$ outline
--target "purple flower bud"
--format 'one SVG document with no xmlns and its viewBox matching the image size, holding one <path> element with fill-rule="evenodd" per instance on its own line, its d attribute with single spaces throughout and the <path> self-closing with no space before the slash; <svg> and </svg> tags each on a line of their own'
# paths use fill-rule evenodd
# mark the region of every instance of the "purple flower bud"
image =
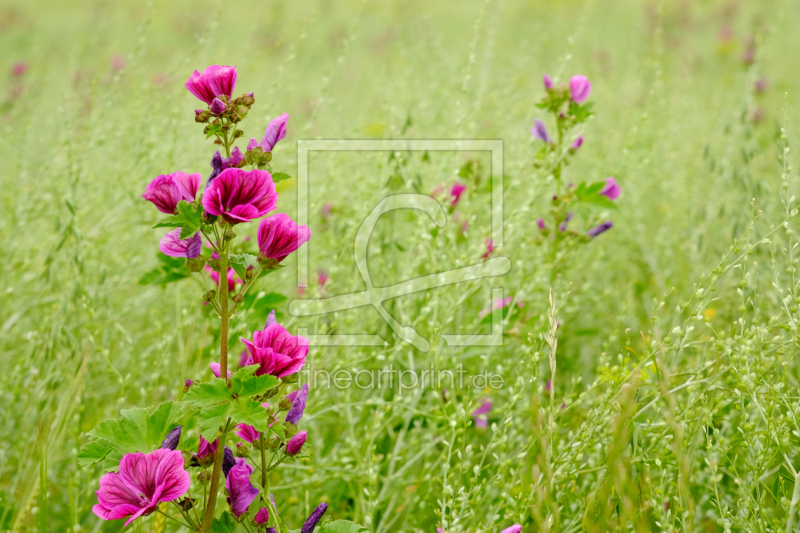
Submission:
<svg viewBox="0 0 800 533">
<path fill-rule="evenodd" d="M 593 238 L 608 230 L 612 228 L 613 226 L 612 222 L 608 221 L 593 228 L 588 231 L 586 234 Z"/>
<path fill-rule="evenodd" d="M 19 61 L 13 65 L 12 70 L 12 75 L 18 77 L 23 75 L 28 69 L 28 63 L 24 61 Z"/>
<path fill-rule="evenodd" d="M 603 195 L 611 200 L 615 200 L 621 194 L 621 189 L 613 177 L 606 178 L 606 183 L 604 187 L 599 194 Z"/>
<path fill-rule="evenodd" d="M 546 90 L 550 90 L 553 86 L 553 83 L 551 78 L 548 74 L 544 74 L 543 79 L 544 86 Z"/>
<path fill-rule="evenodd" d="M 182 426 L 179 425 L 168 433 L 166 437 L 163 441 L 160 447 L 162 449 L 176 450 L 177 446 L 178 446 L 181 435 Z"/>
<path fill-rule="evenodd" d="M 230 471 L 236 464 L 236 461 L 230 448 L 225 445 L 222 464 L 221 468 L 226 478 L 227 478 Z"/>
<path fill-rule="evenodd" d="M 210 459 L 213 460 L 213 457 L 216 452 L 217 448 L 218 440 L 216 440 L 212 443 L 209 442 L 201 436 L 197 454 L 196 453 L 196 458 L 198 461 L 202 461 L 206 459 Z"/>
<path fill-rule="evenodd" d="M 244 156 L 238 147 L 234 147 L 231 152 L 231 156 L 227 161 L 228 167 L 237 167 L 241 162 L 244 158 Z"/>
<path fill-rule="evenodd" d="M 195 109 L 196 116 L 199 116 L 202 112 L 203 114 L 203 110 L 201 109 Z"/>
<path fill-rule="evenodd" d="M 188 378 L 185 382 L 185 386 L 187 389 L 191 387 L 193 383 L 193 380 L 189 379 Z"/>
<path fill-rule="evenodd" d="M 571 100 L 579 104 L 583 103 L 590 95 L 592 85 L 585 76 L 581 75 L 570 77 L 570 82 L 569 84 L 570 88 Z"/>
<path fill-rule="evenodd" d="M 221 365 L 218 363 L 210 363 L 209 366 L 212 372 L 215 376 L 215 377 L 220 378 L 221 376 Z M 231 371 L 227 369 L 227 377 L 231 377 Z"/>
<path fill-rule="evenodd" d="M 287 442 L 286 447 L 286 453 L 289 455 L 295 455 L 300 452 L 307 439 L 307 431 L 301 431 L 295 435 Z"/>
<path fill-rule="evenodd" d="M 288 114 L 284 113 L 270 122 L 266 128 L 264 136 L 258 145 L 266 152 L 271 152 L 279 141 L 286 137 L 286 123 L 290 117 Z"/>
<path fill-rule="evenodd" d="M 226 105 L 218 98 L 214 98 L 211 103 L 209 107 L 210 112 L 215 115 L 219 115 L 223 113 L 226 109 Z"/>
<path fill-rule="evenodd" d="M 259 525 L 262 525 L 267 523 L 269 519 L 269 512 L 267 507 L 264 507 L 258 511 L 254 517 L 254 521 Z"/>
<path fill-rule="evenodd" d="M 501 531 L 501 533 L 520 533 L 522 529 L 522 526 L 517 524 L 518 525 L 513 525 Z"/>
<path fill-rule="evenodd" d="M 301 533 L 312 533 L 317 524 L 325 513 L 329 504 L 323 502 L 313 510 L 311 514 L 304 524 L 301 528 Z"/>
<path fill-rule="evenodd" d="M 531 129 L 531 133 L 533 137 L 544 142 L 550 143 L 554 141 L 549 135 L 547 131 L 546 127 L 543 122 L 539 119 L 535 119 L 534 125 Z"/>
<path fill-rule="evenodd" d="M 218 177 L 221 173 L 223 169 L 223 159 L 219 151 L 217 150 L 212 157 L 211 164 L 212 171 L 207 180 L 204 189 L 206 191 L 214 179 Z"/>
<path fill-rule="evenodd" d="M 200 253 L 202 249 L 202 238 L 198 232 L 194 236 L 184 240 L 180 239 L 181 228 L 177 228 L 164 236 L 159 243 L 159 250 L 166 255 L 172 257 L 180 257 L 189 259 L 197 257 Z"/>
<path fill-rule="evenodd" d="M 486 429 L 488 426 L 488 413 L 491 411 L 492 403 L 490 400 L 485 400 L 476 410 L 471 413 L 472 418 L 473 417 L 475 426 L 481 428 Z"/>
<path fill-rule="evenodd" d="M 450 207 L 452 208 L 456 206 L 459 201 L 461 196 L 465 190 L 466 186 L 460 183 L 456 183 L 452 186 L 450 195 L 451 199 L 451 203 Z"/>
<path fill-rule="evenodd" d="M 571 211 L 565 217 L 564 221 L 560 224 L 559 225 L 558 229 L 562 232 L 566 231 L 567 226 L 569 222 L 570 222 L 574 215 Z"/>
<path fill-rule="evenodd" d="M 538 218 L 537 221 L 537 226 L 538 226 L 540 230 L 544 230 L 546 227 L 544 220 L 542 218 Z"/>
<path fill-rule="evenodd" d="M 572 143 L 571 148 L 574 150 L 580 148 L 582 144 L 584 139 L 583 135 L 581 135 Z"/>
<path fill-rule="evenodd" d="M 277 324 L 277 321 L 275 315 L 275 311 L 273 308 L 268 315 L 267 320 L 266 318 L 265 328 L 271 326 L 269 325 Z"/>
<path fill-rule="evenodd" d="M 290 400 L 293 402 L 291 408 L 287 414 L 285 420 L 293 424 L 297 424 L 303 416 L 303 412 L 305 407 L 309 388 L 308 384 L 304 384 L 299 391 L 295 391 L 295 396 Z"/>
<path fill-rule="evenodd" d="M 255 138 L 251 138 L 246 148 L 247 151 L 251 151 L 256 147 L 258 146 L 258 142 Z"/>
</svg>

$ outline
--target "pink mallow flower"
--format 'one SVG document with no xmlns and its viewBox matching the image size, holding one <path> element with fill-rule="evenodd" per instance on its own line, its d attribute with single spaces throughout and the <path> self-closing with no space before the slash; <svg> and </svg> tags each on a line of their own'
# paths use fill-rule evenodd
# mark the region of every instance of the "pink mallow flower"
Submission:
<svg viewBox="0 0 800 533">
<path fill-rule="evenodd" d="M 543 79 L 544 86 L 546 90 L 550 90 L 553 86 L 553 83 L 551 78 L 548 74 L 544 74 Z"/>
<path fill-rule="evenodd" d="M 488 413 L 491 411 L 492 403 L 490 400 L 485 400 L 482 405 L 472 412 L 472 416 L 474 419 L 475 426 L 481 428 L 486 429 L 488 426 Z"/>
<path fill-rule="evenodd" d="M 284 112 L 283 114 L 270 121 L 261 140 L 258 144 L 263 150 L 265 152 L 271 152 L 279 141 L 285 138 L 287 133 L 286 125 L 290 116 Z"/>
<path fill-rule="evenodd" d="M 298 226 L 287 214 L 277 213 L 262 220 L 259 225 L 257 239 L 260 252 L 266 257 L 274 259 L 280 262 L 290 254 L 295 251 L 310 238 L 310 229 L 306 226 Z"/>
<path fill-rule="evenodd" d="M 235 224 L 262 217 L 276 207 L 278 195 L 275 189 L 271 174 L 267 171 L 255 169 L 248 171 L 235 168 L 228 168 L 211 182 L 203 195 L 202 202 L 204 208 L 209 214 L 222 217 L 231 224 Z"/>
<path fill-rule="evenodd" d="M 296 373 L 302 368 L 309 350 L 308 341 L 303 337 L 290 335 L 281 324 L 268 322 L 264 330 L 254 332 L 252 342 L 246 339 L 241 339 L 248 349 L 250 356 L 247 361 L 247 365 L 259 364 L 259 368 L 254 375 L 258 376 L 268 374 L 278 377 L 282 377 Z"/>
<path fill-rule="evenodd" d="M 220 363 L 210 363 L 209 366 L 212 372 L 216 378 L 220 378 L 221 376 L 221 367 Z M 227 377 L 231 377 L 231 371 L 227 369 Z"/>
<path fill-rule="evenodd" d="M 487 238 L 486 241 L 486 250 L 484 254 L 482 256 L 483 259 L 486 259 L 493 253 L 494 249 L 494 242 L 491 238 Z"/>
<path fill-rule="evenodd" d="M 160 175 L 154 179 L 147 185 L 146 190 L 142 197 L 147 200 L 153 203 L 159 211 L 171 215 L 175 214 L 178 202 L 182 200 L 189 202 L 194 202 L 202 177 L 199 173 L 188 174 L 181 172 L 176 172 L 168 175 Z"/>
<path fill-rule="evenodd" d="M 457 182 L 452 186 L 450 194 L 451 202 L 450 207 L 452 208 L 456 206 L 466 188 L 466 186 L 462 184 Z"/>
<path fill-rule="evenodd" d="M 295 455 L 300 452 L 307 439 L 307 431 L 301 431 L 295 435 L 287 442 L 286 447 L 286 453 L 289 455 Z"/>
<path fill-rule="evenodd" d="M 259 490 L 252 486 L 250 478 L 254 468 L 248 464 L 244 458 L 237 458 L 236 463 L 230 470 L 227 476 L 225 487 L 229 494 L 227 500 L 231 508 L 232 513 L 238 518 L 248 510 L 251 504 L 259 494 Z"/>
<path fill-rule="evenodd" d="M 571 77 L 569 83 L 571 100 L 579 104 L 583 103 L 590 95 L 592 85 L 585 76 L 581 75 Z"/>
<path fill-rule="evenodd" d="M 13 76 L 18 77 L 24 75 L 28 68 L 28 63 L 24 61 L 17 61 L 13 66 L 11 71 Z"/>
<path fill-rule="evenodd" d="M 571 145 L 570 147 L 572 150 L 576 150 L 582 146 L 584 138 L 583 135 L 579 135 Z"/>
<path fill-rule="evenodd" d="M 109 472 L 100 481 L 100 489 L 96 492 L 99 502 L 91 509 L 100 519 L 108 520 L 126 518 L 125 527 L 141 516 L 148 515 L 155 511 L 160 503 L 172 501 L 186 493 L 190 485 L 190 475 L 184 468 L 184 460 L 179 450 L 158 449 L 148 454 L 134 453 L 124 455 L 119 466 L 119 473 Z"/>
<path fill-rule="evenodd" d="M 195 70 L 186 83 L 185 86 L 194 96 L 210 105 L 215 98 L 223 94 L 230 98 L 236 85 L 237 73 L 235 67 L 227 66 L 212 65 L 204 69 L 202 73 Z"/>
<path fill-rule="evenodd" d="M 259 440 L 260 436 L 260 432 L 251 426 L 243 423 L 237 426 L 237 430 L 235 434 L 247 442 L 252 443 Z"/>
<path fill-rule="evenodd" d="M 501 533 L 520 533 L 522 529 L 522 525 L 517 524 L 509 527 L 501 531 Z"/>
<path fill-rule="evenodd" d="M 605 196 L 610 200 L 614 200 L 620 196 L 621 189 L 612 176 L 606 179 L 604 188 L 598 193 Z"/>
<path fill-rule="evenodd" d="M 160 251 L 166 255 L 171 257 L 194 258 L 200 255 L 202 248 L 202 238 L 198 232 L 192 237 L 182 240 L 180 239 L 181 227 L 167 233 L 161 240 L 158 246 Z"/>
<path fill-rule="evenodd" d="M 318 276 L 317 280 L 320 287 L 324 287 L 326 283 L 329 278 L 328 274 L 323 270 L 318 268 L 317 275 Z"/>
</svg>

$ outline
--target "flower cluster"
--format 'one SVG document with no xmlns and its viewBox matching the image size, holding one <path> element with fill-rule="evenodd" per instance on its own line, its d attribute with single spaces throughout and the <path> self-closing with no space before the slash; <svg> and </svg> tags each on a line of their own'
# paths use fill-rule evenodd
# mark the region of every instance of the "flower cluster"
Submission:
<svg viewBox="0 0 800 533">
<path fill-rule="evenodd" d="M 213 65 L 192 74 L 184 86 L 208 107 L 195 110 L 195 121 L 205 125 L 204 134 L 222 148 L 211 156 L 211 170 L 204 183 L 201 174 L 179 171 L 154 177 L 141 196 L 166 216 L 154 226 L 172 228 L 159 242 L 159 251 L 168 256 L 186 259 L 185 266 L 190 273 L 206 270 L 214 285 L 201 299 L 221 318 L 220 360 L 209 365 L 214 377 L 204 382 L 187 379 L 181 408 L 195 418 L 200 434 L 196 452 L 179 451 L 182 425 L 171 428 L 158 449 L 140 449 L 143 438 L 136 442 L 135 453 L 122 453 L 117 470 L 102 477 L 93 512 L 104 520 L 126 518 L 126 526 L 139 517 L 168 510 L 162 503 L 173 502 L 181 518 L 169 517 L 194 531 L 211 532 L 219 520 L 244 522 L 246 531 L 286 531 L 269 488 L 269 474 L 281 464 L 305 456 L 308 433 L 298 429 L 309 395 L 309 385 L 296 386 L 299 371 L 303 368 L 309 351 L 307 339 L 293 335 L 277 322 L 274 309 L 268 316 L 263 330 L 254 331 L 251 339 L 241 339 L 246 348 L 238 371 L 232 373 L 228 365 L 228 324 L 249 289 L 259 279 L 282 267 L 282 261 L 310 239 L 310 231 L 282 213 L 274 213 L 278 203 L 277 181 L 290 177 L 284 173 L 272 173 L 272 151 L 286 135 L 289 115 L 285 113 L 270 121 L 261 140 L 252 138 L 243 152 L 235 143 L 244 133 L 239 127 L 256 101 L 253 92 L 234 97 L 237 80 L 236 67 Z M 259 219 L 256 253 L 233 253 L 238 226 Z M 311 533 L 328 506 L 321 503 L 303 525 L 302 532 Z M 221 482 L 228 508 L 222 515 L 215 510 Z M 192 468 L 202 488 L 191 494 Z M 202 254 L 204 243 L 212 252 L 207 259 Z M 257 484 L 251 477 L 257 469 L 261 478 Z M 152 411 L 142 410 L 143 418 Z"/>
</svg>

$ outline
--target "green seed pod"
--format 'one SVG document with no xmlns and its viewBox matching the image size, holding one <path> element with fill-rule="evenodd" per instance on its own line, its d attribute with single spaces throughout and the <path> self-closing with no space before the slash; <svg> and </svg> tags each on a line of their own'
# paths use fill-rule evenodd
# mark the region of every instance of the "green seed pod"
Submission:
<svg viewBox="0 0 800 533">
<path fill-rule="evenodd" d="M 203 301 L 209 302 L 215 299 L 216 297 L 216 292 L 215 290 L 211 290 L 207 292 L 206 292 L 203 297 Z"/>
</svg>

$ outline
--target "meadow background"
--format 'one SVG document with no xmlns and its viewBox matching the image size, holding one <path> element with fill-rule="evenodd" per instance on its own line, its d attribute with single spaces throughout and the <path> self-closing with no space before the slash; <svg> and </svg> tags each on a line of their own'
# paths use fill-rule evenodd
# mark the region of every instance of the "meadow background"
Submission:
<svg viewBox="0 0 800 533">
<path fill-rule="evenodd" d="M 353 520 L 374 531 L 496 531 L 518 522 L 529 531 L 798 531 L 800 449 L 795 178 L 780 158 L 796 136 L 800 5 L 792 1 L 461 1 L 161 2 L 4 0 L 0 13 L 0 230 L 0 531 L 38 531 L 44 500 L 49 531 L 119 531 L 122 523 L 100 521 L 91 512 L 101 470 L 79 466 L 76 455 L 95 423 L 124 409 L 180 398 L 185 378 L 208 378 L 216 326 L 201 305 L 198 280 L 140 284 L 159 264 L 157 214 L 139 195 L 154 176 L 179 170 L 207 175 L 213 147 L 192 119 L 196 101 L 182 86 L 192 71 L 214 63 L 238 66 L 238 92 L 256 92 L 244 137 L 260 137 L 268 119 L 289 112 L 289 136 L 275 149 L 273 166 L 295 176 L 297 139 L 500 139 L 504 140 L 505 242 L 494 254 L 510 257 L 513 270 L 499 280 L 482 280 L 396 298 L 387 309 L 432 342 L 426 354 L 398 340 L 371 307 L 303 319 L 290 316 L 287 304 L 299 295 L 294 257 L 235 321 L 231 347 L 235 354 L 273 305 L 289 331 L 380 334 L 391 344 L 385 347 L 312 347 L 308 360 L 314 369 L 455 368 L 500 373 L 507 382 L 502 389 L 414 390 L 312 387 L 305 418 L 312 455 L 271 480 L 282 517 L 298 525 L 319 501 L 329 502 L 328 516 Z M 439 233 L 425 216 L 407 211 L 384 216 L 370 242 L 371 273 L 377 286 L 479 262 L 490 233 L 488 156 L 453 152 L 432 154 L 317 154 L 311 160 L 309 265 L 312 276 L 304 296 L 328 296 L 363 290 L 351 250 L 360 222 L 381 198 L 394 192 L 425 192 L 453 184 L 462 165 L 475 161 L 466 194 Z M 591 79 L 595 116 L 581 128 L 586 140 L 566 174 L 568 181 L 598 181 L 614 175 L 623 192 L 611 214 L 614 228 L 583 247 L 553 279 L 534 221 L 546 212 L 553 179 L 532 165 L 538 145 L 530 134 L 545 71 L 562 83 L 579 73 Z M 498 284 L 524 306 L 505 317 L 503 347 L 447 347 L 437 333 L 489 332 L 480 315 Z M 280 183 L 280 209 L 296 217 L 296 179 Z M 493 401 L 487 430 L 476 428 L 470 413 L 486 399 Z M 144 531 L 172 531 L 153 516 L 137 527 Z M 323 288 L 315 279 L 318 268 L 330 276 Z M 11 72 L 18 61 L 29 66 L 20 76 Z"/>
</svg>

